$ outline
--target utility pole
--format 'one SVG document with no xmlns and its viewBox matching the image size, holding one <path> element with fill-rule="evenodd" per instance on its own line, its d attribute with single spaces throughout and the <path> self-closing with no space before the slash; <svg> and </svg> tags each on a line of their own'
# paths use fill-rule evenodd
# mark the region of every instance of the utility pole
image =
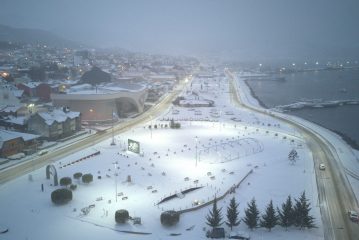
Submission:
<svg viewBox="0 0 359 240">
<path fill-rule="evenodd" d="M 195 138 L 196 144 L 195 148 L 196 146 L 196 157 L 195 155 L 196 159 L 195 166 L 197 167 L 198 152 L 198 137 L 196 136 Z"/>
<path fill-rule="evenodd" d="M 116 145 L 114 137 L 114 112 L 112 108 L 112 140 L 111 145 L 113 145 L 111 146 Z"/>
</svg>

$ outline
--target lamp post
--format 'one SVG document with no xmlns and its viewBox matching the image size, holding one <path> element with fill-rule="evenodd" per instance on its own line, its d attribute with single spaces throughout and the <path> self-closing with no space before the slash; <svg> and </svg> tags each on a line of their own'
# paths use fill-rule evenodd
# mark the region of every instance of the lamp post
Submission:
<svg viewBox="0 0 359 240">
<path fill-rule="evenodd" d="M 117 174 L 118 176 L 117 169 L 117 162 L 114 163 L 115 167 L 115 200 L 117 204 L 117 199 L 118 195 L 117 190 Z"/>
<path fill-rule="evenodd" d="M 112 140 L 111 145 L 113 145 L 111 146 L 116 145 L 114 137 L 114 112 L 112 108 Z"/>
<path fill-rule="evenodd" d="M 197 168 L 198 154 L 198 138 L 196 135 L 195 139 L 196 143 L 195 149 L 196 147 L 196 157 L 195 155 L 196 159 L 195 165 Z"/>
<path fill-rule="evenodd" d="M 94 123 L 94 113 L 95 115 L 94 110 L 95 109 L 91 108 L 89 110 L 91 118 L 90 116 L 90 119 L 92 123 L 93 125 Z"/>
</svg>

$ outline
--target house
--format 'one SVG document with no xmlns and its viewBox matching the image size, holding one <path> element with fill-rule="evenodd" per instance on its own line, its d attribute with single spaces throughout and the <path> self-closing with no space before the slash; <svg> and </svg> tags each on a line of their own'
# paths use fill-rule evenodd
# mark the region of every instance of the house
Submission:
<svg viewBox="0 0 359 240">
<path fill-rule="evenodd" d="M 24 133 L 12 131 L 4 130 L 0 129 L 0 157 L 7 157 L 23 152 L 31 153 L 35 152 L 37 143 L 37 139 L 41 136 L 37 135 Z"/>
<path fill-rule="evenodd" d="M 23 116 L 18 116 L 16 113 L 15 115 L 3 116 L 1 114 L 2 114 L 0 110 L 0 125 L 1 126 L 5 127 L 6 131 L 8 129 L 14 129 L 21 132 L 25 132 L 27 129 L 27 117 Z"/>
<path fill-rule="evenodd" d="M 76 112 L 70 111 L 66 108 L 61 109 L 57 109 L 47 112 L 38 112 L 32 115 L 28 120 L 28 131 L 33 132 L 40 135 L 44 138 L 54 140 L 65 137 L 70 136 L 81 129 L 81 121 L 80 112 Z"/>
<path fill-rule="evenodd" d="M 43 101 L 50 101 L 50 96 L 53 91 L 54 93 L 54 89 L 50 84 L 46 83 L 41 83 L 37 86 L 36 87 L 36 97 L 40 98 Z"/>
<path fill-rule="evenodd" d="M 37 96 L 36 90 L 37 86 L 41 84 L 40 82 L 29 82 L 27 83 L 21 83 L 17 85 L 17 88 L 24 91 L 25 94 L 30 97 L 34 97 Z"/>
</svg>

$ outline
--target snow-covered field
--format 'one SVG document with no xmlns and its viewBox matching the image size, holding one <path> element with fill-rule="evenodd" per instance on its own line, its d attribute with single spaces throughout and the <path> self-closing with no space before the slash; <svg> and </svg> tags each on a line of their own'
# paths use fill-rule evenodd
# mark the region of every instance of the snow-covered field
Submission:
<svg viewBox="0 0 359 240">
<path fill-rule="evenodd" d="M 205 231 L 210 228 L 205 224 L 205 218 L 211 206 L 181 215 L 179 223 L 173 227 L 163 227 L 160 222 L 160 214 L 166 210 L 181 210 L 193 207 L 195 202 L 204 203 L 222 195 L 234 185 L 241 181 L 248 172 L 253 171 L 241 184 L 234 193 L 228 195 L 218 203 L 224 218 L 229 199 L 235 196 L 240 205 L 240 217 L 244 217 L 244 209 L 254 196 L 262 213 L 271 199 L 275 206 L 280 206 L 289 194 L 296 199 L 304 190 L 311 203 L 311 214 L 315 217 L 316 229 L 302 230 L 292 228 L 287 231 L 280 227 L 276 227 L 270 232 L 261 228 L 250 232 L 243 222 L 235 229 L 248 232 L 252 239 L 324 239 L 318 203 L 314 169 L 311 154 L 297 132 L 269 117 L 265 117 L 232 106 L 228 91 L 228 81 L 222 77 L 213 79 L 195 79 L 183 94 L 186 98 L 214 100 L 216 106 L 195 108 L 174 106 L 157 119 L 153 119 L 144 126 L 139 126 L 125 133 L 115 136 L 116 145 L 111 145 L 112 138 L 95 144 L 90 148 L 67 157 L 53 164 L 56 168 L 59 177 L 72 177 L 75 172 L 92 173 L 95 180 L 88 185 L 73 179 L 73 183 L 78 184 L 77 189 L 73 191 L 73 200 L 66 205 L 56 206 L 51 202 L 50 193 L 58 187 L 52 186 L 53 180 L 46 180 L 45 167 L 28 174 L 0 186 L 0 226 L 6 226 L 11 230 L 7 233 L 0 235 L 0 239 L 131 239 L 169 239 L 171 233 L 179 233 L 178 239 L 205 239 Z M 122 225 L 114 223 L 115 210 L 127 209 L 132 217 L 141 217 L 142 225 L 133 225 L 131 221 Z M 196 186 L 201 188 L 164 203 L 158 204 L 164 197 Z M 140 142 L 140 155 L 126 151 L 128 138 Z M 300 156 L 294 165 L 290 164 L 287 154 L 294 148 Z M 181 129 L 166 128 L 170 119 L 181 122 Z M 99 150 L 100 154 L 75 163 L 69 164 Z M 135 235 L 118 231 L 131 231 L 152 233 L 148 235 Z M 84 215 L 80 209 L 93 205 L 88 214 Z M 157 125 L 157 129 L 149 129 L 148 125 Z M 44 193 L 40 190 L 44 183 Z"/>
</svg>

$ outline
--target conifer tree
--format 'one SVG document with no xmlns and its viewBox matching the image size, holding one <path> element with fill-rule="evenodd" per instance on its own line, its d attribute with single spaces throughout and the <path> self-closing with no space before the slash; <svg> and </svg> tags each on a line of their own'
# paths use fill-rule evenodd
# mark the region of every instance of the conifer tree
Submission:
<svg viewBox="0 0 359 240">
<path fill-rule="evenodd" d="M 240 221 L 238 218 L 239 213 L 238 210 L 238 205 L 240 204 L 237 204 L 235 198 L 233 197 L 230 201 L 230 203 L 228 207 L 227 208 L 227 220 L 226 224 L 231 228 L 232 231 L 233 226 L 238 226 L 240 222 Z"/>
<path fill-rule="evenodd" d="M 270 202 L 267 207 L 265 212 L 266 213 L 262 215 L 261 224 L 261 226 L 267 228 L 270 232 L 271 230 L 271 229 L 277 225 L 278 217 L 273 206 L 273 203 L 271 199 Z"/>
<path fill-rule="evenodd" d="M 300 227 L 300 229 L 307 228 L 312 228 L 316 227 L 314 223 L 314 217 L 310 215 L 309 214 L 309 213 L 311 209 L 310 204 L 307 199 L 304 191 L 298 200 L 296 198 L 296 203 L 294 207 L 294 213 L 295 217 L 294 220 L 294 225 L 298 227 Z"/>
<path fill-rule="evenodd" d="M 266 210 L 265 214 L 262 215 L 261 224 L 261 226 L 266 228 L 270 231 L 277 225 L 278 221 L 278 217 L 273 206 L 273 202 L 271 199 L 270 201 L 266 209 Z"/>
<path fill-rule="evenodd" d="M 205 223 L 213 228 L 220 226 L 224 222 L 221 222 L 223 217 L 222 216 L 221 210 L 222 208 L 217 209 L 217 201 L 216 196 L 213 202 L 213 206 L 212 210 L 210 210 L 208 215 L 206 216 L 206 220 L 208 221 Z"/>
<path fill-rule="evenodd" d="M 246 210 L 245 208 L 245 217 L 243 220 L 248 227 L 249 228 L 252 230 L 258 226 L 259 214 L 255 199 L 254 197 L 249 204 L 248 202 L 248 206 Z"/>
<path fill-rule="evenodd" d="M 290 195 L 289 194 L 285 203 L 283 203 L 281 209 L 277 208 L 278 216 L 279 217 L 278 220 L 280 226 L 285 227 L 286 231 L 288 228 L 288 227 L 292 226 L 294 222 L 294 213 L 292 200 Z"/>
</svg>

